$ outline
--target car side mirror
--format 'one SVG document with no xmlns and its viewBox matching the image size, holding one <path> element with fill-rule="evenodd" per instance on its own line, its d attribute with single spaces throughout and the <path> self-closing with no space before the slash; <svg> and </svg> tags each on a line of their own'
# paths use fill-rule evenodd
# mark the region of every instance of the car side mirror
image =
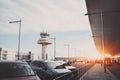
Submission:
<svg viewBox="0 0 120 80">
<path fill-rule="evenodd" d="M 37 75 L 37 73 L 38 72 L 34 71 L 35 75 Z"/>
</svg>

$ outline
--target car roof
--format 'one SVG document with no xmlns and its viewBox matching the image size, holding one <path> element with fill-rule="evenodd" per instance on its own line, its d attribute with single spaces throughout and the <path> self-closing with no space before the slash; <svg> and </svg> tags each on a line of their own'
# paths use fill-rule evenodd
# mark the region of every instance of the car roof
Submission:
<svg viewBox="0 0 120 80">
<path fill-rule="evenodd" d="M 35 61 L 46 62 L 54 62 L 56 61 L 48 60 L 32 60 Z"/>
<path fill-rule="evenodd" d="M 8 60 L 0 60 L 0 63 L 25 63 L 27 62 L 20 61 Z"/>
<path fill-rule="evenodd" d="M 57 61 L 47 60 L 33 60 L 32 62 L 36 61 L 44 63 L 55 62 Z"/>
</svg>

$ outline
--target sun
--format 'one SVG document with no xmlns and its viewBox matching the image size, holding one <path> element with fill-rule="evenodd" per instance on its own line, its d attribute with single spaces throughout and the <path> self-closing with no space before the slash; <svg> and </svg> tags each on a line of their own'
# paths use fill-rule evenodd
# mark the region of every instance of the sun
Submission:
<svg viewBox="0 0 120 80">
<path fill-rule="evenodd" d="M 110 57 L 112 56 L 108 53 L 105 53 L 105 57 Z"/>
</svg>

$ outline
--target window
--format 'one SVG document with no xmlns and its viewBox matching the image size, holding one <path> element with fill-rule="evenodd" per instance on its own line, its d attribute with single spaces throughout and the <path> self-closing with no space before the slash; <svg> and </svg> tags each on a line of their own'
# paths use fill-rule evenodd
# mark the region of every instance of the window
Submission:
<svg viewBox="0 0 120 80">
<path fill-rule="evenodd" d="M 3 54 L 8 53 L 8 52 L 9 51 L 3 50 Z"/>
<path fill-rule="evenodd" d="M 7 54 L 2 54 L 2 60 L 7 60 Z"/>
<path fill-rule="evenodd" d="M 28 64 L 20 63 L 0 63 L 0 77 L 18 77 L 31 76 L 36 75 L 34 73 Z"/>
</svg>

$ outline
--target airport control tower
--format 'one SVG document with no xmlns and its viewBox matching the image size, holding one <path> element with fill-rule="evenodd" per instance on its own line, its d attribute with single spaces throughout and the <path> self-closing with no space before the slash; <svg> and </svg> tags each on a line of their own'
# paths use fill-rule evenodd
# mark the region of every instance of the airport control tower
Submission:
<svg viewBox="0 0 120 80">
<path fill-rule="evenodd" d="M 42 58 L 43 60 L 47 60 L 48 59 L 47 46 L 47 45 L 52 44 L 52 43 L 49 36 L 51 35 L 45 32 L 41 32 L 40 35 L 40 39 L 38 40 L 38 44 L 41 44 L 42 46 Z"/>
</svg>

